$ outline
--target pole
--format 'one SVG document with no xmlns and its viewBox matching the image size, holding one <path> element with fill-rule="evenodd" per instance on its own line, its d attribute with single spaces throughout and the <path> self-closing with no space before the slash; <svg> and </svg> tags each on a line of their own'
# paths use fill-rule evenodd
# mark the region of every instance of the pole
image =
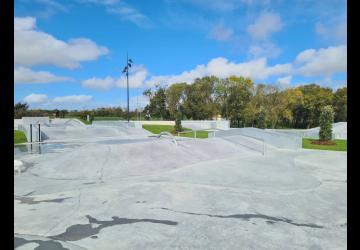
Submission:
<svg viewBox="0 0 360 250">
<path fill-rule="evenodd" d="M 30 142 L 32 142 L 32 124 L 30 124 Z"/>
<path fill-rule="evenodd" d="M 130 119 L 129 110 L 129 86 L 128 71 L 128 67 L 129 69 L 128 65 L 129 61 L 128 63 L 128 52 L 127 55 L 127 59 L 126 66 L 127 64 L 126 68 L 127 66 L 126 70 L 127 84 L 127 112 L 128 124 Z"/>
<path fill-rule="evenodd" d="M 41 142 L 41 135 L 40 124 L 38 124 L 38 141 Z"/>
<path fill-rule="evenodd" d="M 136 118 L 139 122 L 139 112 L 138 99 L 138 95 L 137 97 L 137 107 L 136 112 L 137 110 L 137 116 Z"/>
</svg>

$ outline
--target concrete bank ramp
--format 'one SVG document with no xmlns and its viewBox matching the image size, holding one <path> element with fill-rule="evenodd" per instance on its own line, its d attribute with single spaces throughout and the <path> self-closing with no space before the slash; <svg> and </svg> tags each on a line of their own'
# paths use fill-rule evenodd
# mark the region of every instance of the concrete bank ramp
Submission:
<svg viewBox="0 0 360 250">
<path fill-rule="evenodd" d="M 31 172 L 36 175 L 48 178 L 65 179 L 102 180 L 116 178 L 122 178 L 147 175 L 171 170 L 189 165 L 197 162 L 223 158 L 233 156 L 241 157 L 258 156 L 262 156 L 261 153 L 219 138 L 215 138 L 206 140 L 189 140 L 179 141 L 178 146 L 169 140 L 153 138 L 148 138 L 148 141 L 139 141 L 132 143 L 121 144 L 113 140 L 87 144 L 59 154 L 43 154 L 41 158 Z"/>
</svg>

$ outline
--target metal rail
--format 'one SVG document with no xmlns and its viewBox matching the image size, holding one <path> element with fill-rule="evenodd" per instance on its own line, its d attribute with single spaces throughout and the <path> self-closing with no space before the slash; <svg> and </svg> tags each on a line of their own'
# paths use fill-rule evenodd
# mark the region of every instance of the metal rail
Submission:
<svg viewBox="0 0 360 250">
<path fill-rule="evenodd" d="M 242 134 L 239 134 L 235 135 L 230 135 L 218 137 L 218 138 L 222 138 L 226 140 L 225 138 L 233 136 L 240 136 L 261 142 L 262 144 L 262 155 L 265 155 L 266 151 L 266 143 L 264 139 L 251 136 Z M 248 148 L 259 152 L 260 151 L 246 144 L 237 142 L 239 144 L 244 146 Z M 211 132 L 211 137 L 216 137 L 215 131 L 214 130 L 212 134 Z"/>
<path fill-rule="evenodd" d="M 215 130 L 211 128 L 207 129 L 198 129 L 185 131 L 179 132 L 177 132 L 177 135 L 180 136 L 180 134 L 185 134 L 194 132 L 192 133 L 194 134 L 193 138 L 197 138 L 197 132 L 200 131 L 207 131 L 215 133 Z"/>
<path fill-rule="evenodd" d="M 157 134 L 157 138 L 160 138 L 162 136 L 167 136 L 171 137 L 172 141 L 176 144 L 174 145 L 178 145 L 176 138 L 170 133 L 168 132 L 161 132 L 158 136 Z"/>
</svg>

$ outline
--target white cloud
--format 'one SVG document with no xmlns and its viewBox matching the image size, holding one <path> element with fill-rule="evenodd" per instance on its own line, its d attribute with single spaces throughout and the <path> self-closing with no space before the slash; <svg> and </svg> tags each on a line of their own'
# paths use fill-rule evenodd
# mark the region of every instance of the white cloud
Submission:
<svg viewBox="0 0 360 250">
<path fill-rule="evenodd" d="M 143 83 L 148 75 L 148 72 L 144 66 L 140 65 L 134 65 L 131 69 L 129 73 L 129 83 L 132 88 L 135 88 L 142 87 Z M 127 84 L 126 79 L 127 78 L 123 75 L 117 80 L 116 85 L 116 86 L 121 88 L 125 88 Z"/>
<path fill-rule="evenodd" d="M 106 78 L 101 78 L 93 77 L 86 80 L 82 81 L 82 86 L 84 87 L 96 89 L 101 90 L 106 90 L 110 89 L 114 87 L 124 88 L 127 86 L 127 82 L 126 78 L 123 74 L 120 78 L 114 78 L 110 76 L 104 77 Z M 129 84 L 131 88 L 135 88 L 142 87 L 145 80 L 148 75 L 148 71 L 141 65 L 135 65 L 130 69 L 129 74 Z"/>
<path fill-rule="evenodd" d="M 321 22 L 317 22 L 315 25 L 315 31 L 317 35 L 326 40 L 334 41 L 340 43 L 346 43 L 347 41 L 347 21 L 345 20 L 340 21 L 342 22 L 337 22 L 335 23 L 331 22 L 327 24 L 325 24 Z"/>
<path fill-rule="evenodd" d="M 134 68 L 134 72 L 129 76 L 130 88 L 151 87 L 156 84 L 169 85 L 182 82 L 192 83 L 195 79 L 213 75 L 222 78 L 228 77 L 233 75 L 238 76 L 250 77 L 256 80 L 262 80 L 271 76 L 288 74 L 292 72 L 292 64 L 277 64 L 273 66 L 268 66 L 266 58 L 261 58 L 241 63 L 230 62 L 227 58 L 219 57 L 209 61 L 207 65 L 197 65 L 194 69 L 175 75 L 150 75 L 146 69 L 142 66 L 138 66 Z M 94 77 L 83 81 L 82 84 L 84 87 L 102 90 L 107 90 L 115 87 L 126 88 L 126 78 L 123 76 L 117 79 L 110 76 L 104 78 L 98 78 Z"/>
<path fill-rule="evenodd" d="M 67 42 L 57 39 L 51 35 L 36 29 L 36 19 L 32 17 L 16 17 L 14 20 L 14 59 L 15 65 L 31 66 L 34 65 L 52 65 L 72 69 L 80 66 L 80 62 L 87 61 L 92 61 L 98 59 L 99 57 L 108 53 L 108 49 L 98 45 L 89 39 L 81 38 L 72 39 Z"/>
<path fill-rule="evenodd" d="M 276 57 L 281 53 L 281 49 L 279 48 L 274 44 L 270 42 L 265 42 L 263 43 L 250 45 L 248 53 L 251 57 L 255 58 L 264 57 L 268 58 L 272 58 Z"/>
<path fill-rule="evenodd" d="M 145 15 L 144 15 L 136 9 L 126 6 L 119 6 L 117 7 L 113 7 L 109 8 L 108 6 L 107 10 L 110 14 L 111 13 L 119 14 L 123 19 L 128 20 L 138 25 L 140 25 L 144 24 L 146 19 L 147 19 Z"/>
<path fill-rule="evenodd" d="M 215 25 L 209 34 L 209 37 L 217 41 L 225 41 L 229 40 L 232 36 L 233 34 L 233 30 L 230 28 L 225 27 L 223 24 L 218 24 L 216 25 Z"/>
<path fill-rule="evenodd" d="M 46 94 L 31 94 L 23 98 L 23 101 L 30 104 L 35 104 L 44 103 L 48 101 L 48 98 Z"/>
<path fill-rule="evenodd" d="M 141 87 L 151 87 L 156 84 L 169 85 L 182 82 L 191 83 L 197 78 L 214 75 L 221 78 L 225 78 L 233 75 L 238 76 L 250 77 L 254 80 L 264 80 L 272 76 L 279 76 L 277 82 L 283 84 L 290 84 L 293 74 L 308 76 L 319 76 L 326 77 L 338 72 L 346 72 L 346 46 L 340 46 L 336 47 L 331 47 L 317 50 L 313 49 L 309 49 L 299 53 L 294 62 L 272 65 L 268 65 L 267 58 L 262 57 L 239 63 L 234 62 L 222 57 L 215 58 L 211 60 L 206 64 L 201 64 L 190 70 L 184 71 L 182 73 L 171 75 L 152 75 L 142 66 L 136 66 L 133 73 L 130 76 L 130 87 L 134 88 Z M 98 78 L 94 77 L 83 81 L 83 87 L 107 90 L 116 87 L 126 87 L 126 79 L 123 75 L 120 79 L 109 76 L 105 78 Z"/>
<path fill-rule="evenodd" d="M 269 12 L 264 12 L 256 19 L 255 23 L 248 26 L 247 30 L 251 36 L 255 39 L 257 39 L 261 40 L 269 38 L 270 35 L 281 30 L 283 26 L 283 24 L 279 15 L 275 13 Z"/>
<path fill-rule="evenodd" d="M 55 75 L 49 72 L 43 71 L 34 71 L 28 68 L 23 67 L 19 66 L 21 67 L 16 67 L 14 70 L 14 79 L 15 83 L 45 83 L 58 82 L 71 81 L 72 79 L 68 77 L 58 76 Z"/>
<path fill-rule="evenodd" d="M 297 69 L 297 73 L 306 76 L 322 76 L 329 77 L 336 73 L 343 73 L 347 71 L 347 45 L 339 45 L 341 46 L 334 47 L 322 48 L 318 50 L 312 49 L 305 50 L 298 54 L 295 63 L 298 67 Z"/>
<path fill-rule="evenodd" d="M 129 102 L 130 104 L 130 108 L 135 109 L 139 108 L 140 109 L 144 108 L 145 106 L 149 104 L 149 99 L 146 97 L 142 95 L 138 95 L 140 96 L 134 96 L 130 98 Z M 123 106 L 126 106 L 126 103 L 124 103 Z"/>
<path fill-rule="evenodd" d="M 18 17 L 14 19 L 14 30 L 17 31 L 21 31 L 34 29 L 36 26 L 36 19 L 33 17 L 26 17 L 18 18 Z"/>
<path fill-rule="evenodd" d="M 92 96 L 86 95 L 72 95 L 68 96 L 56 97 L 53 99 L 53 102 L 60 103 L 81 103 L 88 102 L 92 100 Z"/>
<path fill-rule="evenodd" d="M 83 3 L 92 3 L 104 5 L 112 5 L 116 4 L 120 2 L 120 0 L 77 0 L 78 2 Z"/>
<path fill-rule="evenodd" d="M 282 77 L 277 79 L 277 83 L 281 84 L 285 84 L 287 85 L 291 83 L 292 77 L 291 75 L 289 76 Z"/>
<path fill-rule="evenodd" d="M 219 12 L 224 12 L 233 11 L 239 8 L 246 6 L 252 5 L 256 5 L 260 4 L 261 5 L 265 5 L 269 3 L 271 1 L 267 0 L 183 0 L 183 2 L 189 3 L 202 8 L 206 9 L 210 9 Z"/>
<path fill-rule="evenodd" d="M 185 71 L 178 75 L 174 75 L 156 76 L 150 78 L 146 83 L 148 85 L 152 85 L 157 83 L 164 84 L 171 84 L 179 82 L 185 82 L 189 83 L 193 82 L 195 78 L 199 78 L 212 75 L 223 78 L 228 77 L 234 75 L 239 76 L 250 77 L 254 79 L 261 80 L 265 79 L 270 76 L 286 74 L 291 72 L 292 68 L 291 64 L 279 64 L 272 66 L 267 66 L 267 58 L 261 58 L 242 63 L 236 63 L 228 61 L 226 58 L 219 57 L 213 59 L 206 65 L 199 65 L 194 69 L 189 71 Z"/>
<path fill-rule="evenodd" d="M 281 77 L 276 80 L 277 87 L 278 85 L 280 88 L 281 89 L 285 89 L 290 87 L 291 79 L 292 81 L 292 77 L 290 74 L 289 76 Z"/>
<path fill-rule="evenodd" d="M 77 0 L 78 2 L 83 3 L 90 3 L 104 6 L 105 10 L 109 13 L 111 13 L 118 14 L 122 19 L 130 21 L 140 26 L 148 25 L 150 20 L 143 14 L 137 9 L 134 8 L 130 6 L 123 1 L 119 0 Z"/>
<path fill-rule="evenodd" d="M 83 87 L 91 88 L 101 90 L 107 90 L 112 88 L 116 86 L 116 79 L 115 79 L 112 77 L 109 76 L 103 79 L 94 77 L 83 81 L 82 84 Z"/>
</svg>

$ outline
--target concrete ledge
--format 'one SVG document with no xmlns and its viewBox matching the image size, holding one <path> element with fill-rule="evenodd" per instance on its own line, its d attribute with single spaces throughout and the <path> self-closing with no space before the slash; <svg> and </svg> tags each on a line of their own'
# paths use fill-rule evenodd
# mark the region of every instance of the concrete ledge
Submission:
<svg viewBox="0 0 360 250">
<path fill-rule="evenodd" d="M 224 131 L 217 131 L 209 134 L 209 137 L 223 137 L 230 136 L 243 135 L 252 137 L 263 140 L 267 144 L 274 146 L 278 148 L 289 149 L 294 149 L 296 150 L 302 148 L 302 140 L 299 136 L 282 133 L 255 128 L 235 128 Z"/>
</svg>

